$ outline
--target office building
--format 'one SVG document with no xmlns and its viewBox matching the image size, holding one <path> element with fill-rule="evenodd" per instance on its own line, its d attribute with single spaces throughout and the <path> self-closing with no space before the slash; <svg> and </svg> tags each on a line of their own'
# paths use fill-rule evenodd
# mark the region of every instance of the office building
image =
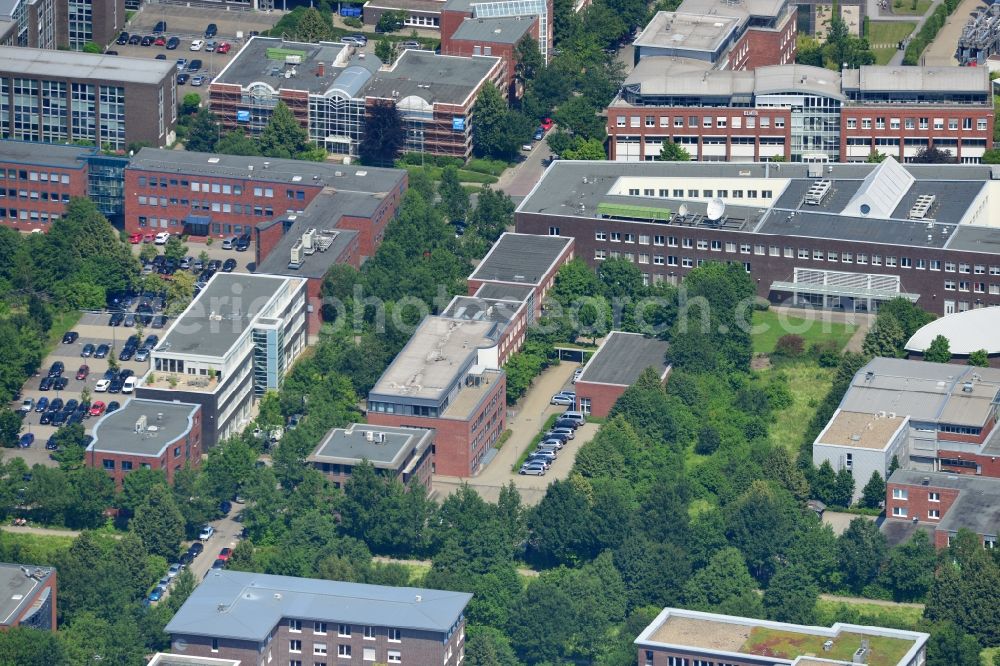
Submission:
<svg viewBox="0 0 1000 666">
<path fill-rule="evenodd" d="M 158 147 L 173 143 L 177 114 L 176 67 L 174 62 L 53 50 L 0 46 L 0 137 L 26 141 L 60 143 L 75 142 L 90 142 L 107 150 L 124 152 L 129 144 L 141 141 Z"/>
<path fill-rule="evenodd" d="M 627 77 L 621 92 L 607 109 L 610 159 L 621 161 L 657 161 L 664 141 L 672 141 L 686 150 L 694 160 L 736 162 L 779 160 L 794 162 L 865 162 L 874 151 L 910 163 L 920 151 L 933 147 L 948 152 L 960 163 L 977 163 L 992 142 L 994 110 L 988 72 L 983 68 L 867 66 L 837 72 L 799 64 L 778 64 L 745 71 L 712 69 L 705 61 L 673 55 L 644 57 Z"/>
<path fill-rule="evenodd" d="M 879 164 L 720 164 L 699 162 L 647 163 L 556 161 L 515 211 L 517 232 L 575 237 L 575 252 L 595 268 L 605 259 L 619 257 L 635 262 L 648 282 L 678 282 L 692 269 L 708 261 L 737 262 L 749 272 L 760 296 L 777 303 L 874 312 L 880 302 L 901 296 L 916 302 L 924 309 L 939 315 L 1000 304 L 1000 231 L 991 207 L 998 201 L 1000 172 L 983 165 L 901 165 L 889 158 Z"/>
<path fill-rule="evenodd" d="M 464 660 L 465 630 L 464 610 L 473 595 L 461 592 L 382 586 L 213 569 L 164 628 L 171 637 L 171 651 L 179 655 L 239 660 L 242 666 L 259 666 L 300 662 L 410 664 L 439 664 L 457 666 Z"/>
<path fill-rule="evenodd" d="M 936 319 L 917 330 L 904 345 L 908 358 L 923 359 L 926 352 L 937 337 L 942 335 L 948 342 L 951 355 L 951 363 L 967 364 L 971 355 L 979 351 L 985 351 L 991 367 L 1000 367 L 1000 340 L 996 334 L 1000 327 L 1000 308 L 980 308 L 952 314 Z"/>
<path fill-rule="evenodd" d="M 200 467 L 202 451 L 201 407 L 197 404 L 148 400 L 134 398 L 126 401 L 120 409 L 101 417 L 93 427 L 91 434 L 92 440 L 86 450 L 85 461 L 88 466 L 107 471 L 120 489 L 126 475 L 133 470 L 146 469 L 163 470 L 168 483 L 172 483 L 175 474 L 186 466 Z"/>
<path fill-rule="evenodd" d="M 664 358 L 669 344 L 662 340 L 646 337 L 641 334 L 613 331 L 605 339 L 598 350 L 586 363 L 574 387 L 577 397 L 576 408 L 583 413 L 602 418 L 607 417 L 617 400 L 639 377 L 648 368 L 653 368 L 664 382 L 671 369 Z"/>
<path fill-rule="evenodd" d="M 500 58 L 481 56 L 465 57 L 438 55 L 431 51 L 405 50 L 391 66 L 384 65 L 376 58 L 357 51 L 355 46 L 329 42 L 311 43 L 286 42 L 280 39 L 253 37 L 209 85 L 210 107 L 226 129 L 241 128 L 254 136 L 264 129 L 276 104 L 283 100 L 309 134 L 311 141 L 333 153 L 356 157 L 368 114 L 377 104 L 390 103 L 397 107 L 407 133 L 404 151 L 467 158 L 471 153 L 472 108 L 482 85 L 503 85 L 504 66 Z"/>
<path fill-rule="evenodd" d="M 827 460 L 835 471 L 848 468 L 855 478 L 855 500 L 876 470 L 885 480 L 894 457 L 902 468 L 919 472 L 940 471 L 965 474 L 1000 477 L 1000 441 L 995 428 L 1000 390 L 1000 370 L 902 359 L 874 358 L 855 375 L 835 414 L 813 444 L 813 461 L 817 466 Z"/>
<path fill-rule="evenodd" d="M 464 320 L 427 316 L 369 393 L 367 404 L 367 420 L 370 425 L 435 429 L 434 473 L 467 478 L 477 473 L 486 456 L 505 428 L 506 416 L 506 374 L 499 369 L 498 322 L 486 320 Z"/>
<path fill-rule="evenodd" d="M 0 223 L 12 228 L 24 231 L 47 228 L 50 223 L 62 216 L 71 197 L 86 197 L 88 188 L 88 159 L 95 152 L 91 149 L 73 146 L 38 144 L 15 141 L 0 141 Z"/>
<path fill-rule="evenodd" d="M 922 666 L 926 660 L 926 644 L 930 635 L 926 633 L 840 623 L 829 627 L 808 626 L 673 608 L 665 608 L 636 639 L 639 666 L 688 666 L 695 664 L 721 663 L 732 666 L 845 666 L 864 664 L 871 666 Z"/>
<path fill-rule="evenodd" d="M 126 17 L 124 0 L 6 0 L 0 7 L 0 45 L 49 49 L 66 48 L 79 51 L 89 42 L 103 47 L 111 43 L 125 24 Z"/>
<path fill-rule="evenodd" d="M 997 548 L 1000 531 L 1000 480 L 953 473 L 927 472 L 898 469 L 888 478 L 885 505 L 886 519 L 880 527 L 895 543 L 910 537 L 915 530 L 922 529 L 930 532 L 931 540 L 939 550 L 948 547 L 960 529 L 967 529 L 977 534 L 986 548 Z"/>
<path fill-rule="evenodd" d="M 251 418 L 251 405 L 269 390 L 277 390 L 293 362 L 306 347 L 306 279 L 300 278 L 220 272 L 214 276 L 170 327 L 151 355 L 153 367 L 136 388 L 136 397 L 151 400 L 190 403 L 200 405 L 203 449 L 210 448 L 220 441 L 241 431 Z"/>
<path fill-rule="evenodd" d="M 350 480 L 353 469 L 364 461 L 372 465 L 378 475 L 391 480 L 397 480 L 407 487 L 417 482 L 430 492 L 434 450 L 434 430 L 352 424 L 346 428 L 332 428 L 305 461 L 323 474 L 339 489 Z"/>
<path fill-rule="evenodd" d="M 523 38 L 528 37 L 538 41 L 540 18 L 536 16 L 516 16 L 512 17 L 482 18 L 463 18 L 449 34 L 442 30 L 440 53 L 445 55 L 464 56 L 496 56 L 502 58 L 504 89 L 518 98 L 522 91 L 514 89 L 516 69 L 518 63 L 517 52 L 517 45 Z"/>
<path fill-rule="evenodd" d="M 22 627 L 46 631 L 55 631 L 57 624 L 57 574 L 54 568 L 20 564 L 0 563 L 0 586 L 5 592 L 0 601 L 0 629 Z"/>
</svg>

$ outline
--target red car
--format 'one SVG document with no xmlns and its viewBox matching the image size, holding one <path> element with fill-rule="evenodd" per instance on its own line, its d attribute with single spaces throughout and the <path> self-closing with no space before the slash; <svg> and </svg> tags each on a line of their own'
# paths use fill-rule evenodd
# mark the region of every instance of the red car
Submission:
<svg viewBox="0 0 1000 666">
<path fill-rule="evenodd" d="M 220 42 L 216 48 L 216 52 L 222 54 L 227 54 L 231 49 L 231 44 L 227 42 Z"/>
<path fill-rule="evenodd" d="M 137 244 L 141 243 L 143 239 L 143 235 L 140 233 L 134 233 L 129 236 L 129 242 L 132 244 Z"/>
<path fill-rule="evenodd" d="M 221 550 L 217 559 L 218 560 L 227 561 L 230 557 L 232 552 L 231 548 L 226 547 Z"/>
<path fill-rule="evenodd" d="M 553 126 L 553 119 L 546 117 L 541 121 L 541 126 L 547 133 Z"/>
<path fill-rule="evenodd" d="M 165 46 L 166 44 L 166 37 L 162 35 L 159 35 L 154 41 L 154 45 L 157 46 Z"/>
<path fill-rule="evenodd" d="M 85 380 L 89 374 L 89 370 L 90 370 L 88 365 L 85 364 L 80 366 L 76 374 L 76 380 Z"/>
<path fill-rule="evenodd" d="M 89 411 L 90 416 L 99 416 L 105 412 L 106 408 L 105 402 L 97 401 L 92 404 L 92 405 Z"/>
<path fill-rule="evenodd" d="M 142 237 L 142 242 L 145 243 L 152 243 L 156 237 L 152 234 L 147 234 Z"/>
</svg>

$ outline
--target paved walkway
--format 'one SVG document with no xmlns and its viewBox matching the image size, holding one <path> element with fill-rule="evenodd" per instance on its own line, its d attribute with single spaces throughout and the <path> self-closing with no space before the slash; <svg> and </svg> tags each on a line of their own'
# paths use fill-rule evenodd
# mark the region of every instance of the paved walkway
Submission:
<svg viewBox="0 0 1000 666">
<path fill-rule="evenodd" d="M 924 51 L 921 64 L 928 66 L 951 66 L 960 64 L 955 56 L 959 39 L 963 29 L 971 15 L 985 5 L 981 0 L 964 0 L 947 20 L 932 43 Z"/>
<path fill-rule="evenodd" d="M 886 607 L 898 607 L 924 609 L 925 605 L 922 603 L 896 602 L 887 600 L 848 596 L 848 597 L 823 593 L 819 595 L 819 598 L 827 601 L 842 602 L 848 604 L 868 604 Z"/>
<path fill-rule="evenodd" d="M 916 25 L 910 36 L 904 42 L 908 40 L 918 33 L 926 21 L 928 17 L 944 0 L 934 0 L 923 16 L 896 14 L 891 13 L 887 7 L 884 11 L 879 5 L 878 0 L 867 0 L 866 14 L 871 21 L 908 22 L 916 21 Z M 905 50 L 897 50 L 889 61 L 888 65 L 901 65 L 905 54 Z M 957 34 L 952 43 L 952 52 L 957 44 Z M 952 17 L 958 16 L 961 11 L 961 6 Z M 943 28 L 938 38 L 946 30 Z M 895 43 L 889 47 L 896 48 Z M 931 49 L 929 46 L 925 54 Z"/>
</svg>

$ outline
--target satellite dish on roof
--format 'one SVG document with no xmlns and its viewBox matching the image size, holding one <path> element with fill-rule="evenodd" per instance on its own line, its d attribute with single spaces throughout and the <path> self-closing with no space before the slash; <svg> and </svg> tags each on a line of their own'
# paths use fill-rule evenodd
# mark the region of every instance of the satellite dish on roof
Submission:
<svg viewBox="0 0 1000 666">
<path fill-rule="evenodd" d="M 723 217 L 725 210 L 725 202 L 720 197 L 714 197 L 708 204 L 706 214 L 709 220 L 716 221 Z"/>
<path fill-rule="evenodd" d="M 682 217 L 686 216 L 688 213 L 688 208 L 686 204 L 681 204 L 678 210 L 678 214 Z"/>
</svg>

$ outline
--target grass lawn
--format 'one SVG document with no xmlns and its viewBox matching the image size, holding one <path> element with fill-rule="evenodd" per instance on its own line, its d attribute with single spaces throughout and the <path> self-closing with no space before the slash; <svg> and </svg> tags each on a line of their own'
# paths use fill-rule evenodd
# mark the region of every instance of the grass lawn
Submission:
<svg viewBox="0 0 1000 666">
<path fill-rule="evenodd" d="M 7 553 L 17 553 L 17 561 L 46 566 L 54 565 L 58 556 L 69 549 L 75 537 L 71 536 L 51 535 L 44 535 L 28 533 L 17 533 L 2 531 L 0 535 L 0 550 Z"/>
<path fill-rule="evenodd" d="M 891 4 L 892 13 L 896 15 L 904 15 L 921 16 L 925 14 L 932 3 L 931 0 L 893 0 Z"/>
<path fill-rule="evenodd" d="M 817 613 L 816 624 L 820 626 L 829 626 L 838 621 L 842 621 L 842 611 L 858 612 L 860 616 L 858 623 L 873 626 L 883 626 L 903 629 L 916 630 L 921 619 L 923 611 L 919 606 L 901 605 L 887 605 L 872 603 L 862 603 L 846 600 L 818 599 L 816 609 Z"/>
<path fill-rule="evenodd" d="M 769 309 L 765 311 L 754 311 L 752 322 L 756 332 L 752 333 L 754 353 L 773 353 L 777 339 L 788 333 L 793 333 L 803 337 L 807 348 L 816 343 L 834 339 L 839 348 L 843 348 L 850 339 L 857 327 L 851 324 L 822 321 L 821 313 L 809 318 L 805 315 L 786 314 Z"/>
<path fill-rule="evenodd" d="M 830 388 L 835 370 L 821 367 L 814 364 L 803 363 L 773 368 L 766 372 L 782 372 L 788 377 L 790 390 L 793 401 L 790 406 L 778 412 L 769 430 L 770 439 L 775 444 L 785 446 L 793 455 L 797 453 L 800 444 L 814 416 L 816 409 Z"/>
<path fill-rule="evenodd" d="M 981 662 L 982 666 L 993 666 L 995 656 L 1000 654 L 1000 648 L 985 648 L 981 653 Z"/>
<path fill-rule="evenodd" d="M 499 181 L 497 177 L 487 173 L 482 173 L 465 169 L 458 169 L 458 178 L 461 183 L 493 184 Z M 435 181 L 440 181 L 443 169 L 440 167 L 428 165 L 427 166 L 413 165 L 400 165 L 411 173 L 422 170 L 426 171 L 430 178 Z M 474 189 L 478 190 L 478 186 Z"/>
<path fill-rule="evenodd" d="M 869 25 L 868 41 L 873 46 L 872 50 L 875 56 L 877 65 L 886 65 L 897 52 L 896 44 L 911 34 L 917 23 L 912 22 L 905 22 L 871 21 Z M 885 48 L 878 48 L 879 45 L 889 45 Z"/>
<path fill-rule="evenodd" d="M 850 662 L 855 652 L 861 645 L 862 639 L 869 639 L 870 652 L 867 659 L 868 666 L 890 666 L 897 664 L 900 660 L 913 645 L 912 641 L 887 637 L 844 632 L 832 639 L 832 646 L 829 651 L 824 651 L 824 642 L 829 639 L 823 636 L 797 632 L 755 627 L 740 652 L 791 659 L 801 655 L 812 655 L 828 659 Z"/>
</svg>

